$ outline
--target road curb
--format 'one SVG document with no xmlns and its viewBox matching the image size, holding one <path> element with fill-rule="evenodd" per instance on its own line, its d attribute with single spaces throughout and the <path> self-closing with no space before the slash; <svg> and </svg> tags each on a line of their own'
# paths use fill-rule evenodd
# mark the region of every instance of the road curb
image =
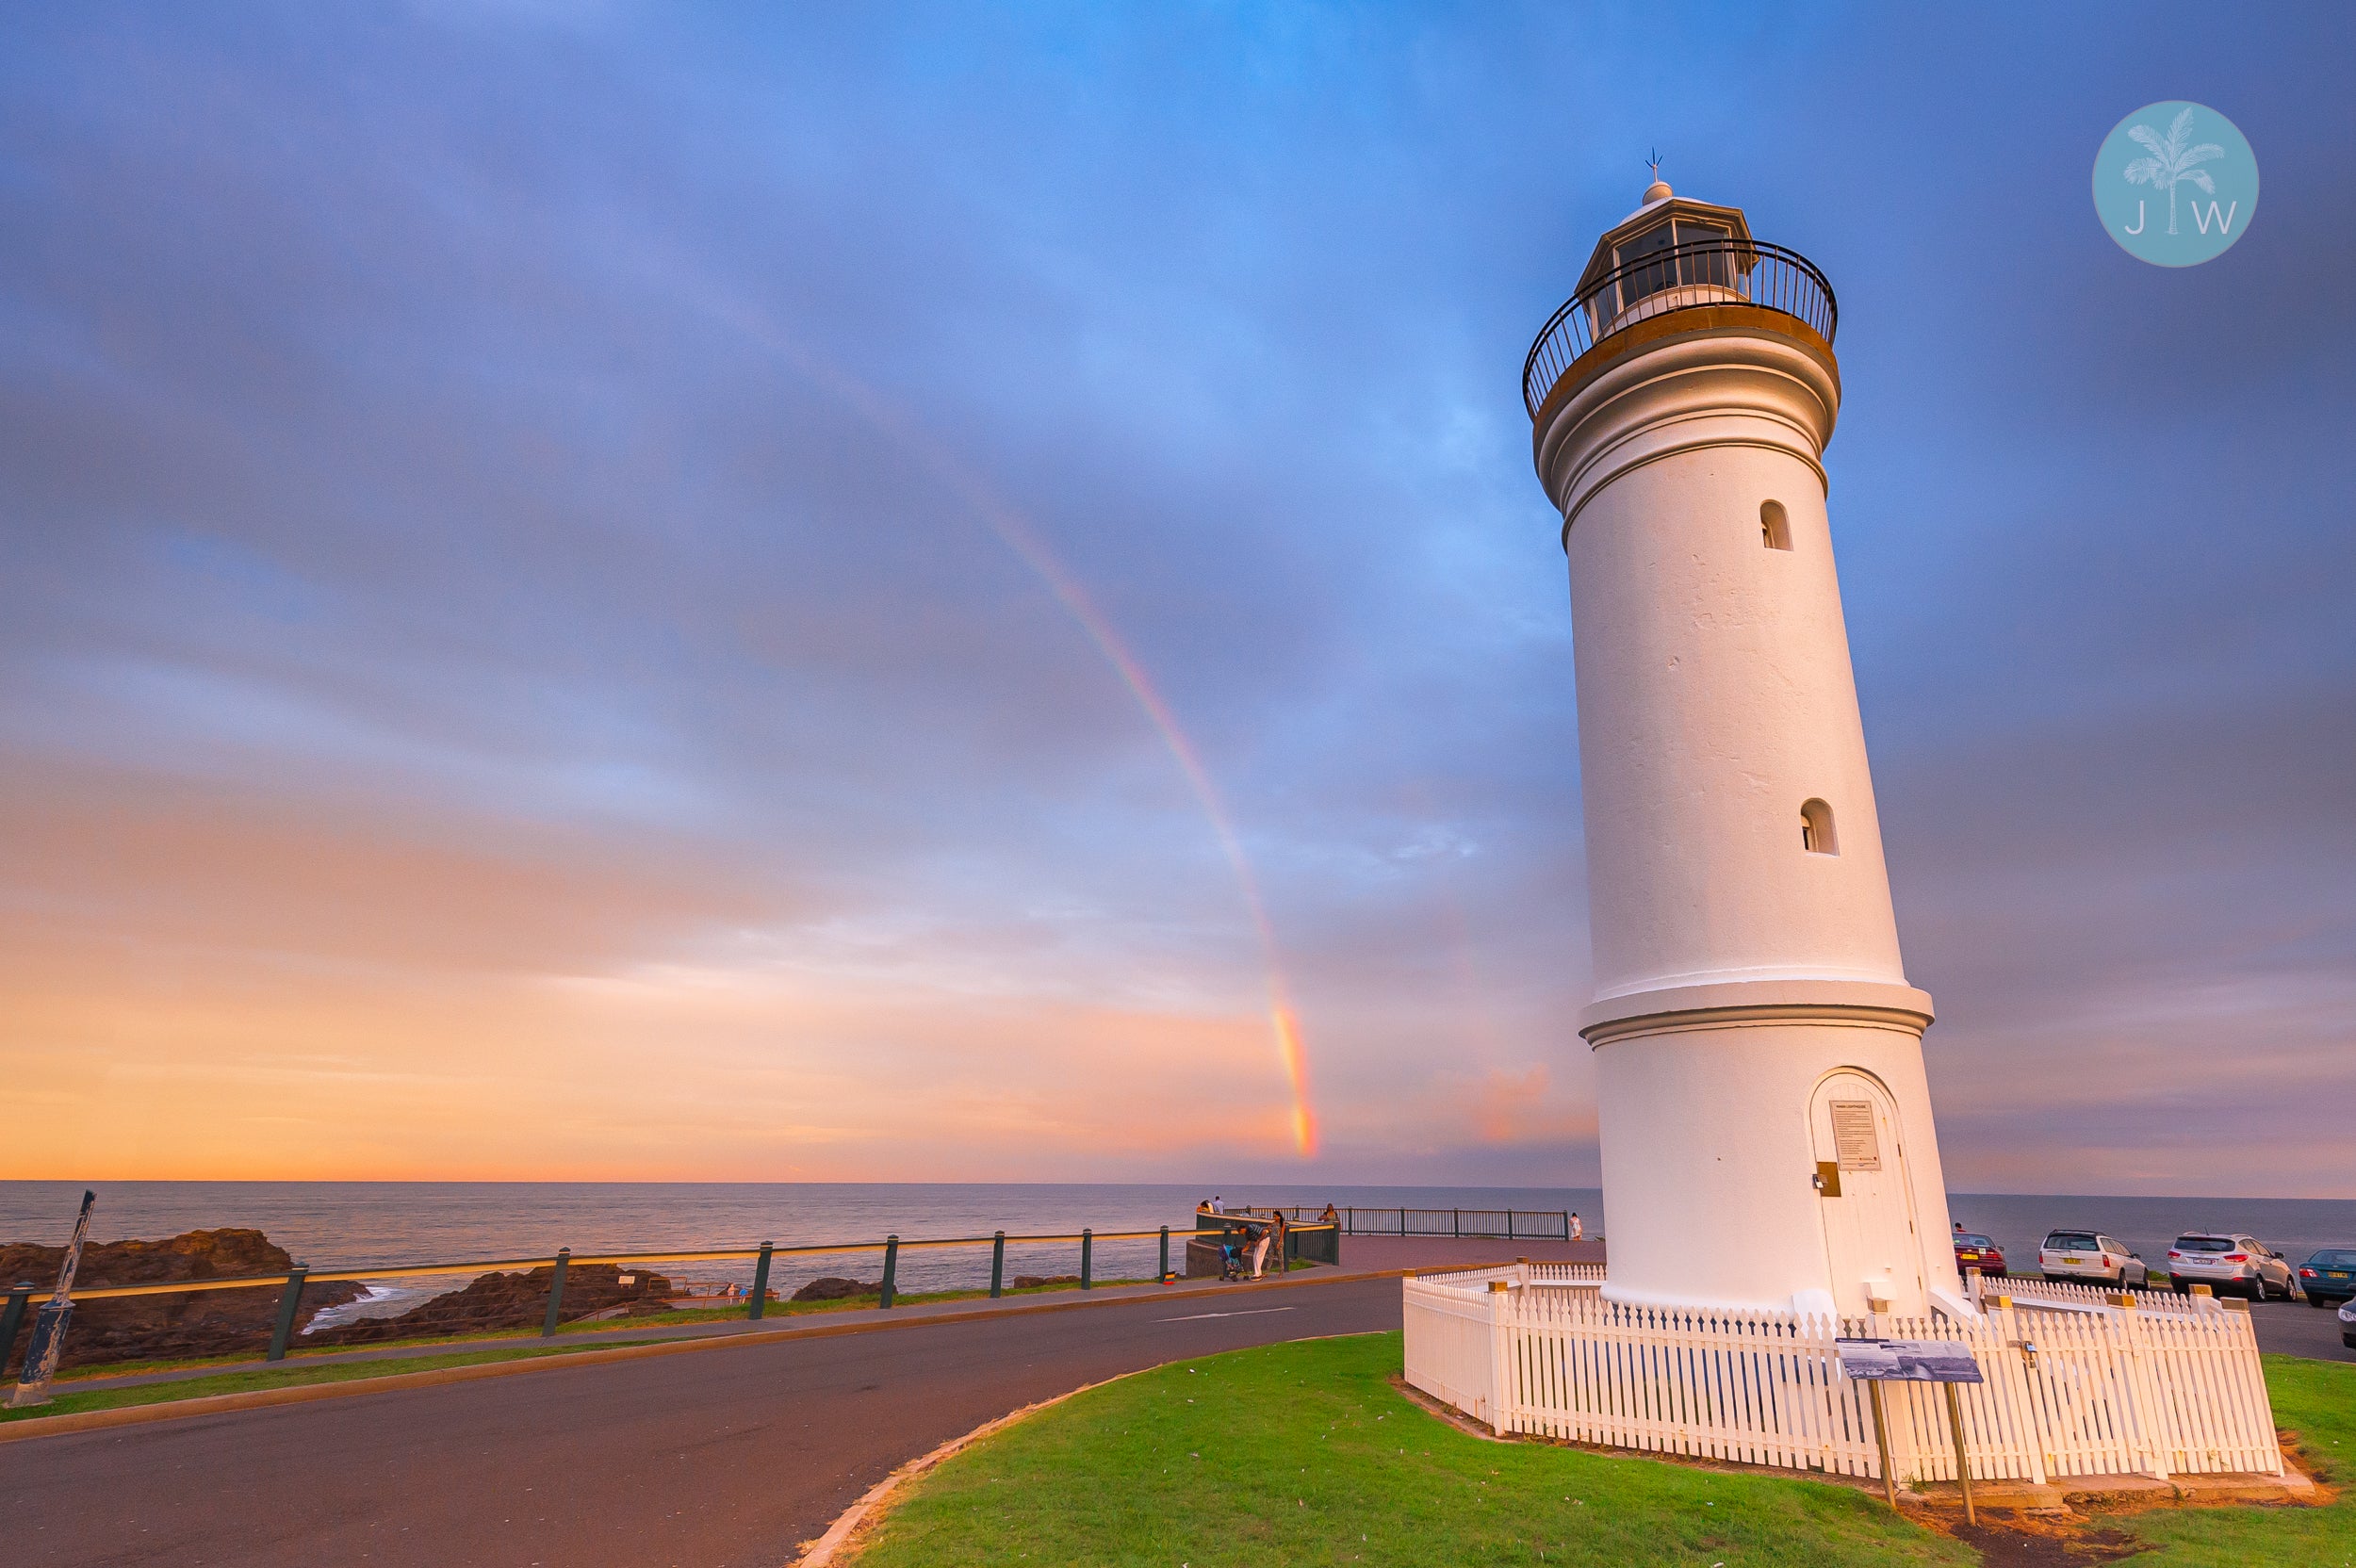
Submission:
<svg viewBox="0 0 2356 1568">
<path fill-rule="evenodd" d="M 1200 1357 L 1178 1357 L 1170 1361 L 1116 1375 L 1025 1406 L 986 1423 L 894 1469 L 843 1511 L 819 1539 L 803 1544 L 802 1553 L 786 1568 L 835 1568 L 844 1548 L 858 1545 L 858 1534 L 900 1487 L 914 1479 L 976 1442 L 1049 1409 L 1091 1391 Z M 1315 1335 L 1283 1344 L 1301 1344 L 1358 1335 Z M 1394 1277 L 1388 1273 L 1353 1276 L 1358 1279 Z M 841 1568 L 849 1568 L 849 1560 L 843 1560 Z"/>
<path fill-rule="evenodd" d="M 1190 1298 L 1135 1293 L 1095 1299 L 1054 1300 L 1000 1308 L 911 1316 L 898 1320 L 752 1331 L 683 1339 L 581 1349 L 477 1364 L 221 1395 L 0 1423 L 0 1444 L 333 1399 L 728 1348 L 992 1321 L 1024 1315 Z M 1261 1281 L 1242 1285 L 1237 1294 L 1401 1277 L 1425 1270 L 1402 1269 Z"/>
<path fill-rule="evenodd" d="M 1000 1416 L 942 1444 L 922 1457 L 903 1463 L 868 1490 L 835 1520 L 822 1536 L 804 1544 L 802 1554 L 794 1560 L 789 1568 L 831 1568 L 866 1522 L 903 1486 L 976 1442 L 1040 1412 L 1088 1392 L 1159 1368 L 1143 1368 L 1078 1387 Z"/>
</svg>

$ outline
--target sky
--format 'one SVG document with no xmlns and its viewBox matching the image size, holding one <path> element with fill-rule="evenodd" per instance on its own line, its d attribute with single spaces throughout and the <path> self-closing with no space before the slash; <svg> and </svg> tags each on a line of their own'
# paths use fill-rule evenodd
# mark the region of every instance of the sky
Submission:
<svg viewBox="0 0 2356 1568">
<path fill-rule="evenodd" d="M 409 5 L 14 8 L 0 36 L 0 1177 L 1335 1181 L 1589 1185 L 1597 1175 L 1593 1070 L 1574 1025 L 1591 992 L 1569 611 L 1558 524 L 1531 472 L 1521 357 L 1661 153 L 1663 177 L 1813 259 L 1838 290 L 1844 410 L 1826 457 L 1835 541 L 1908 973 L 1939 1005 L 1925 1048 L 1953 1189 L 2345 1197 L 2356 1135 L 2356 502 L 2351 499 L 2356 14 L 2340 8 L 1586 8 L 1561 6 L 738 7 L 433 0 Z M 2122 115 L 2176 97 L 2229 114 L 2256 150 L 2265 199 L 2245 240 L 2199 269 L 2145 267 L 2102 233 L 2087 192 L 2093 153 Z"/>
</svg>

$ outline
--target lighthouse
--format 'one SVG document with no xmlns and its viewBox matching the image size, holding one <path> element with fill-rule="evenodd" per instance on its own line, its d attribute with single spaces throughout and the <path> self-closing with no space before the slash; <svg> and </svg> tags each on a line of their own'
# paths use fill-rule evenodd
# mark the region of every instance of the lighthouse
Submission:
<svg viewBox="0 0 2356 1568">
<path fill-rule="evenodd" d="M 1834 293 L 1820 270 L 1797 253 L 1754 238 L 1742 210 L 1677 197 L 1657 175 L 1638 209 L 1601 237 L 1572 297 L 1532 344 L 1523 378 L 1537 474 L 1560 514 L 1570 584 L 1595 994 L 1579 1027 L 1597 1064 L 1602 1171 L 1611 1225 L 1608 1298 L 1631 1304 L 1860 1315 L 1876 1301 L 1898 1313 L 1972 1315 L 1958 1281 L 1922 1046 L 1933 1004 L 1904 973 L 1835 567 L 1823 455 L 1841 406 Z"/>
</svg>

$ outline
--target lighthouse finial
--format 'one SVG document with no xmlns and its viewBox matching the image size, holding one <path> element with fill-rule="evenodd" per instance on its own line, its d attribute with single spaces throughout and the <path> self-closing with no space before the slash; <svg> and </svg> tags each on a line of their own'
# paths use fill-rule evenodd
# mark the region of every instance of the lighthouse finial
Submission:
<svg viewBox="0 0 2356 1568">
<path fill-rule="evenodd" d="M 1661 180 L 1659 171 L 1661 161 L 1656 147 L 1646 162 L 1652 175 L 1652 182 L 1644 192 L 1642 204 L 1648 205 L 1656 202 L 1669 198 L 1673 193 L 1667 183 Z"/>
</svg>

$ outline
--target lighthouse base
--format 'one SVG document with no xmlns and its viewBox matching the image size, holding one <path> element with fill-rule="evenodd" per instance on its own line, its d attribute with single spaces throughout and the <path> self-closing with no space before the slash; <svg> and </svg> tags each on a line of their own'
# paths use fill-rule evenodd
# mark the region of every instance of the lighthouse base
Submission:
<svg viewBox="0 0 2356 1568">
<path fill-rule="evenodd" d="M 1878 1301 L 1900 1315 L 1970 1314 L 1955 1266 L 1920 1039 L 1931 1018 L 1930 998 L 1906 986 L 1849 981 L 1753 981 L 1663 989 L 1612 999 L 1590 1010 L 1581 1031 L 1597 1054 L 1603 1184 L 1612 1223 L 1609 1299 L 1634 1305 L 1863 1315 Z"/>
</svg>

